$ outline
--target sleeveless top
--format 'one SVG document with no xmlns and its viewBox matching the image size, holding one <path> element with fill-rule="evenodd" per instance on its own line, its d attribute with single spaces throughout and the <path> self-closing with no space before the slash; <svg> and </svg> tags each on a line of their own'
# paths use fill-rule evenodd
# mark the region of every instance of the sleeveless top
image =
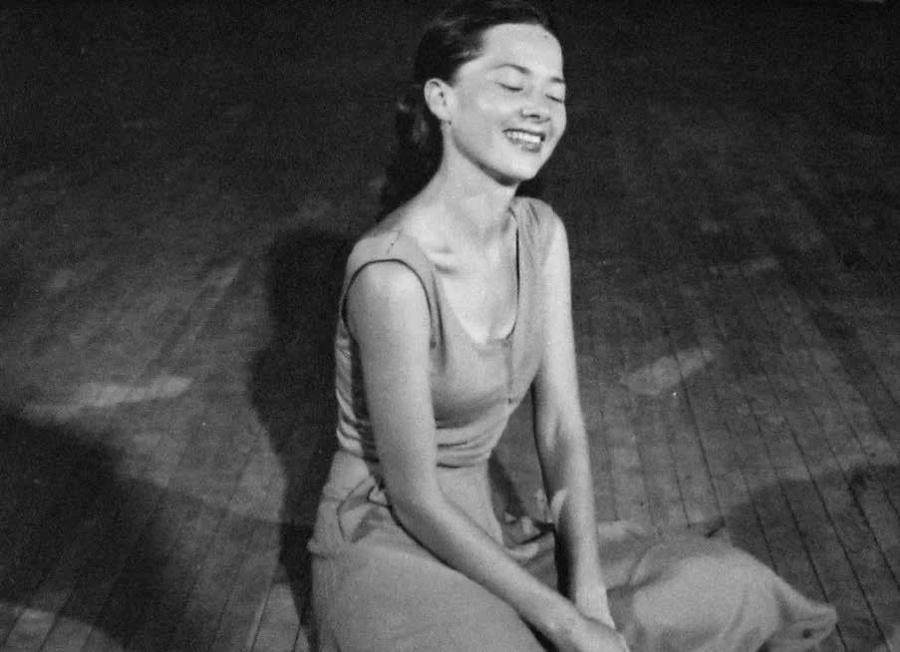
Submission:
<svg viewBox="0 0 900 652">
<path fill-rule="evenodd" d="M 337 435 L 340 449 L 377 465 L 377 457 L 368 414 L 358 347 L 348 329 L 343 313 L 347 292 L 356 275 L 367 265 L 382 261 L 398 261 L 416 273 L 425 292 L 431 318 L 430 377 L 436 436 L 438 466 L 457 467 L 474 465 L 486 461 L 506 426 L 509 417 L 529 389 L 538 369 L 543 348 L 542 273 L 557 216 L 547 204 L 531 198 L 515 198 L 511 205 L 516 231 L 517 303 L 514 325 L 507 337 L 480 342 L 473 339 L 455 314 L 442 288 L 437 267 L 430 261 L 414 239 L 401 231 L 376 228 L 357 242 L 349 257 L 340 300 L 340 311 L 335 338 L 336 390 L 338 408 Z"/>
<path fill-rule="evenodd" d="M 368 542 L 403 549 L 410 554 L 431 555 L 407 534 L 394 517 L 380 467 L 368 413 L 358 346 L 348 329 L 343 312 L 348 288 L 364 266 L 383 261 L 397 261 L 412 269 L 423 286 L 430 314 L 430 382 L 434 416 L 438 481 L 450 499 L 499 543 L 503 542 L 502 527 L 492 509 L 486 467 L 490 453 L 505 430 L 509 417 L 527 393 L 537 372 L 543 350 L 543 271 L 557 217 L 545 203 L 533 199 L 515 198 L 511 206 L 516 232 L 517 302 L 515 324 L 507 337 L 480 342 L 473 339 L 454 313 L 441 286 L 439 271 L 414 239 L 401 231 L 378 226 L 358 241 L 348 259 L 342 292 L 335 340 L 338 447 L 319 501 L 313 536 L 307 547 L 318 557 L 338 556 L 348 543 Z"/>
</svg>

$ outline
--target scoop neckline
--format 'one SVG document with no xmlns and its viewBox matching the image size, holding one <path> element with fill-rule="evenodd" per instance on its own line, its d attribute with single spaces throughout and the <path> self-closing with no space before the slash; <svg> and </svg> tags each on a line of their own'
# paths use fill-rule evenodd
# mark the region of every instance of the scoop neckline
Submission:
<svg viewBox="0 0 900 652">
<path fill-rule="evenodd" d="M 513 323 L 506 334 L 498 337 L 489 337 L 483 341 L 477 340 L 467 328 L 448 299 L 441 279 L 437 271 L 437 267 L 414 237 L 399 229 L 391 229 L 396 233 L 413 244 L 427 263 L 438 290 L 442 294 L 446 312 L 448 312 L 459 329 L 470 343 L 476 346 L 486 348 L 509 345 L 518 329 L 521 313 L 522 288 L 520 222 L 511 205 L 509 211 L 513 219 L 515 230 L 516 297 Z"/>
</svg>

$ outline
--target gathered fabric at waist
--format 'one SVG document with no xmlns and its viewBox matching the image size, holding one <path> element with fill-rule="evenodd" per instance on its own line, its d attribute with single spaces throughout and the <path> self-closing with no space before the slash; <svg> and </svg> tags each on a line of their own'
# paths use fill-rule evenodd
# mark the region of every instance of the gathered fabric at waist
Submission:
<svg viewBox="0 0 900 652">
<path fill-rule="evenodd" d="M 379 465 L 340 449 L 335 455 L 319 505 L 314 535 L 310 545 L 310 551 L 322 555 L 336 554 L 343 545 L 364 542 L 382 542 L 389 540 L 394 543 L 420 547 L 396 519 Z M 438 481 L 446 498 L 457 507 L 499 543 L 503 540 L 501 527 L 493 511 L 486 462 L 464 467 L 436 467 Z"/>
</svg>

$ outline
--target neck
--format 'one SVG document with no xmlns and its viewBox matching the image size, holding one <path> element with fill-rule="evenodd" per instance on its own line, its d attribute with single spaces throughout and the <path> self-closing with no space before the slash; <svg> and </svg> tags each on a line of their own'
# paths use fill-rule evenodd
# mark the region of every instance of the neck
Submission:
<svg viewBox="0 0 900 652">
<path fill-rule="evenodd" d="M 475 239 L 485 244 L 494 240 L 503 233 L 508 224 L 509 217 L 508 210 L 518 185 L 504 185 L 460 156 L 457 162 L 446 156 L 436 173 L 420 195 L 421 201 L 434 207 L 442 216 L 443 224 L 453 224 L 454 235 Z"/>
</svg>

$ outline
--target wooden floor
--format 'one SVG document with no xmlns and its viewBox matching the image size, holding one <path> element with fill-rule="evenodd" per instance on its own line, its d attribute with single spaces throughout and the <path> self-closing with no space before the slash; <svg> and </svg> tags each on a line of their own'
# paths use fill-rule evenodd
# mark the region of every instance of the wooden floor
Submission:
<svg viewBox="0 0 900 652">
<path fill-rule="evenodd" d="M 112 137 L 60 153 L 50 146 L 5 168 L 0 183 L 0 642 L 1 650 L 306 650 L 308 570 L 304 547 L 333 445 L 330 342 L 335 294 L 347 245 L 371 220 L 383 157 L 390 141 L 390 99 L 404 73 L 406 51 L 382 45 L 410 41 L 428 9 L 397 1 L 391 20 L 333 7 L 311 42 L 294 42 L 313 11 L 275 4 L 266 10 L 182 8 L 50 16 L 62 51 L 90 32 L 145 21 L 138 39 L 87 40 L 87 63 L 64 63 L 83 75 L 97 66 L 123 87 L 150 96 L 148 76 L 182 56 L 172 93 L 124 105 Z M 602 17 L 560 2 L 560 19 L 567 26 L 570 131 L 544 177 L 544 194 L 564 218 L 570 235 L 581 391 L 592 444 L 600 519 L 628 518 L 662 530 L 725 534 L 809 595 L 836 604 L 841 622 L 823 649 L 853 652 L 900 650 L 900 134 L 891 120 L 894 7 L 773 3 L 752 8 L 609 3 Z M 524 409 L 497 450 L 494 474 L 511 507 L 538 514 L 543 502 Z M 184 24 L 192 37 L 174 53 L 150 47 Z M 100 117 L 74 111 L 72 137 L 88 139 Z M 14 12 L 0 15 L 0 29 L 18 21 L 40 36 L 41 22 Z M 105 82 L 89 76 L 78 85 L 45 91 L 73 97 Z M 23 121 L 28 105 L 52 107 L 36 90 L 8 115 Z M 47 43 L 23 50 L 36 61 L 63 61 Z M 355 33 L 366 59 L 335 36 Z M 12 141 L 22 154 L 41 139 Z"/>
</svg>

